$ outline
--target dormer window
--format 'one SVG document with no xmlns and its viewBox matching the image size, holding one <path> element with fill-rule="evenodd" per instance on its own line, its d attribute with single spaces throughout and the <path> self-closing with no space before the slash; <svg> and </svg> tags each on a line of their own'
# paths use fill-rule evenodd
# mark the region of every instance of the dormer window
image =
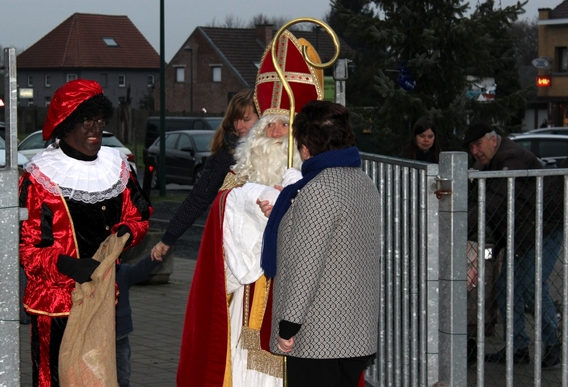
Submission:
<svg viewBox="0 0 568 387">
<path fill-rule="evenodd" d="M 118 47 L 118 45 L 114 38 L 108 37 L 102 37 L 103 41 L 106 43 L 107 47 Z"/>
</svg>

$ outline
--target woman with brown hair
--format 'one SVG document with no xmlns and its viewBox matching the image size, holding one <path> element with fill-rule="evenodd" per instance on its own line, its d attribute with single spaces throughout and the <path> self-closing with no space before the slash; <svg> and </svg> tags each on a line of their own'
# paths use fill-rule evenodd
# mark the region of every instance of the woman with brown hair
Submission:
<svg viewBox="0 0 568 387">
<path fill-rule="evenodd" d="M 438 163 L 439 161 L 440 148 L 437 136 L 436 126 L 433 120 L 426 116 L 421 116 L 416 122 L 413 127 L 410 141 L 405 146 L 398 157 L 433 163 Z"/>
<path fill-rule="evenodd" d="M 233 155 L 236 146 L 240 137 L 245 137 L 258 120 L 258 116 L 254 103 L 254 89 L 244 89 L 237 93 L 231 100 L 221 124 L 214 134 L 211 145 L 211 155 L 208 157 L 201 175 L 184 201 L 169 223 L 161 240 L 154 247 L 151 252 L 152 257 L 156 259 L 166 254 L 168 250 L 207 208 L 214 200 L 230 168 L 235 162 Z"/>
</svg>

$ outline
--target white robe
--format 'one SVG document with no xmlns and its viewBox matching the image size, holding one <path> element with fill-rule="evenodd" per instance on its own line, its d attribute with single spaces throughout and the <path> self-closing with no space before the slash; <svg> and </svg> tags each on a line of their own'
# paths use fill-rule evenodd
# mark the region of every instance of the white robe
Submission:
<svg viewBox="0 0 568 387">
<path fill-rule="evenodd" d="M 239 340 L 242 331 L 243 311 L 244 285 L 254 283 L 263 273 L 260 263 L 263 233 L 268 219 L 262 212 L 256 202 L 266 186 L 253 183 L 248 183 L 241 187 L 232 189 L 226 200 L 223 227 L 223 242 L 225 253 L 225 265 L 227 292 L 234 295 L 229 308 L 231 331 L 232 387 L 282 387 L 282 379 L 278 378 L 253 370 L 247 369 L 247 350 L 241 348 Z"/>
</svg>

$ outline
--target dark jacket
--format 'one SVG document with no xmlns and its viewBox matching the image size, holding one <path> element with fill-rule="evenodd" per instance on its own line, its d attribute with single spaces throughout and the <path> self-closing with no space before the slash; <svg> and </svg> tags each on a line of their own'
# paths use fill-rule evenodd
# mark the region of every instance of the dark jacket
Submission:
<svg viewBox="0 0 568 387">
<path fill-rule="evenodd" d="M 116 282 L 118 286 L 119 293 L 116 316 L 116 320 L 117 338 L 133 331 L 132 314 L 129 298 L 129 290 L 131 286 L 146 279 L 151 272 L 162 262 L 158 261 L 152 261 L 151 256 L 148 255 L 141 259 L 134 265 L 126 264 L 121 264 L 117 266 L 116 277 Z"/>
<path fill-rule="evenodd" d="M 535 202 L 536 198 L 536 179 L 532 177 L 516 177 L 515 182 L 515 221 L 514 230 L 515 234 L 514 249 L 516 256 L 521 256 L 534 246 L 536 210 Z M 506 248 L 507 224 L 507 178 L 502 178 L 487 179 L 486 190 L 486 223 L 490 229 L 496 244 L 502 248 Z M 534 154 L 508 138 L 498 137 L 497 151 L 489 163 L 483 167 L 483 171 L 523 170 L 544 168 L 541 163 Z M 563 191 L 560 177 L 546 177 L 544 181 L 543 234 L 545 236 L 549 234 L 561 224 L 562 216 Z M 470 197 L 468 223 L 470 234 L 477 232 L 478 211 L 477 202 L 478 194 L 476 185 Z"/>
<path fill-rule="evenodd" d="M 422 161 L 430 163 L 438 163 L 434 149 L 433 145 L 429 150 L 425 152 L 420 149 L 416 149 L 416 157 L 414 158 L 410 156 L 410 151 L 412 146 L 412 142 L 408 142 L 402 149 L 398 156 L 398 157 L 403 158 L 410 159 L 414 159 L 418 161 Z"/>
</svg>

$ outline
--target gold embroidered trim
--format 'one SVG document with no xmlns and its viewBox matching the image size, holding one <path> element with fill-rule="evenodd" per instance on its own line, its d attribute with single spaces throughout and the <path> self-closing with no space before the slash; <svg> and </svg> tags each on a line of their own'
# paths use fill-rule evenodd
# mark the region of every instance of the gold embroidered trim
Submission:
<svg viewBox="0 0 568 387">
<path fill-rule="evenodd" d="M 238 180 L 235 174 L 231 172 L 229 172 L 226 176 L 221 187 L 218 191 L 222 191 L 231 189 L 239 187 L 245 184 L 246 183 L 246 179 L 244 179 Z"/>
<path fill-rule="evenodd" d="M 65 207 L 69 220 L 72 231 L 73 239 L 74 241 L 78 260 L 80 257 L 80 255 L 78 243 L 76 237 L 73 220 L 72 221 L 71 215 L 64 197 L 59 186 L 57 185 L 63 204 Z"/>
<path fill-rule="evenodd" d="M 242 348 L 247 350 L 247 367 L 249 370 L 253 370 L 278 378 L 283 378 L 283 360 L 281 356 L 270 353 L 261 349 L 260 344 L 260 331 L 244 326 L 243 325 L 240 339 Z"/>
<path fill-rule="evenodd" d="M 53 317 L 68 316 L 69 314 L 69 312 L 54 313 L 49 313 L 44 311 L 32 309 L 30 308 L 25 304 L 23 305 L 26 310 L 26 311 L 30 312 L 34 314 L 43 315 Z"/>
</svg>

